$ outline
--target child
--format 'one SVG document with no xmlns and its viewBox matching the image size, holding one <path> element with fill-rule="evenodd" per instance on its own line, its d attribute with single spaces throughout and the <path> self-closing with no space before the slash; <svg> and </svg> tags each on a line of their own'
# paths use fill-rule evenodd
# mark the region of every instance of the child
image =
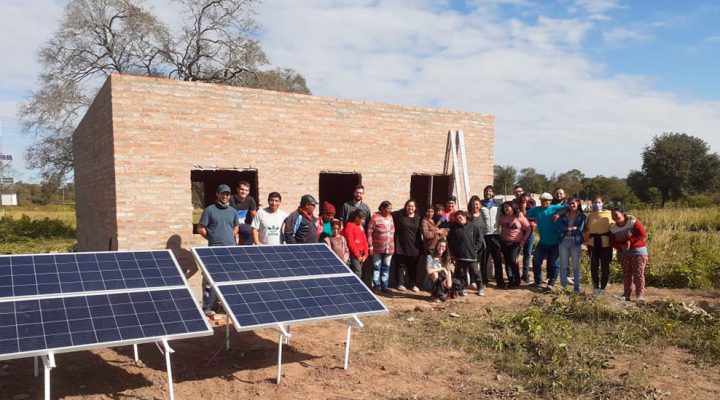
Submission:
<svg viewBox="0 0 720 400">
<path fill-rule="evenodd" d="M 349 251 L 346 239 L 342 234 L 342 222 L 336 218 L 331 221 L 332 236 L 326 237 L 324 241 L 336 254 L 346 265 L 349 265 Z"/>
</svg>

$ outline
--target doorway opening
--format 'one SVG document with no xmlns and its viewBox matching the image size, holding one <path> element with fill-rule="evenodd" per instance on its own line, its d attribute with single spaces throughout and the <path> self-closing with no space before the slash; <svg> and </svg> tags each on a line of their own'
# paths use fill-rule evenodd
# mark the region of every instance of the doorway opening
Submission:
<svg viewBox="0 0 720 400">
<path fill-rule="evenodd" d="M 191 170 L 191 186 L 193 210 L 193 234 L 197 234 L 197 226 L 203 209 L 216 201 L 216 190 L 219 185 L 224 184 L 229 185 L 234 195 L 239 182 L 246 181 L 250 184 L 250 194 L 258 203 L 258 171 L 255 169 L 247 169 L 245 170 Z"/>
<path fill-rule="evenodd" d="M 415 199 L 418 211 L 424 214 L 425 210 L 435 204 L 444 204 L 448 198 L 453 192 L 453 176 L 449 174 L 414 174 L 411 176 L 410 189 L 411 198 Z M 462 208 L 462 205 L 458 205 L 458 208 Z"/>
<path fill-rule="evenodd" d="M 319 201 L 321 204 L 326 201 L 335 206 L 338 215 L 343 204 L 352 198 L 355 187 L 362 183 L 362 177 L 360 173 L 328 172 L 321 172 L 319 176 Z"/>
</svg>

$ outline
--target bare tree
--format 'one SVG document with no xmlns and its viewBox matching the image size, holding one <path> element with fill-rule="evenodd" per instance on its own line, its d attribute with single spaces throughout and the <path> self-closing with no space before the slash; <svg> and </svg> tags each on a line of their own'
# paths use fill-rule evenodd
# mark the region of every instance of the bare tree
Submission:
<svg viewBox="0 0 720 400">
<path fill-rule="evenodd" d="M 43 70 L 39 76 L 40 88 L 32 93 L 19 112 L 26 131 L 36 137 L 26 155 L 29 166 L 40 170 L 45 180 L 62 178 L 72 170 L 73 159 L 71 135 L 99 87 L 111 73 L 120 73 L 153 76 L 165 76 L 180 80 L 209 82 L 304 93 L 310 93 L 302 76 L 291 69 L 272 68 L 258 41 L 254 39 L 257 29 L 252 13 L 256 0 L 176 0 L 184 11 L 184 17 L 177 33 L 173 33 L 150 12 L 144 9 L 137 0 L 71 0 L 66 9 L 59 28 L 41 50 L 38 57 Z"/>
</svg>

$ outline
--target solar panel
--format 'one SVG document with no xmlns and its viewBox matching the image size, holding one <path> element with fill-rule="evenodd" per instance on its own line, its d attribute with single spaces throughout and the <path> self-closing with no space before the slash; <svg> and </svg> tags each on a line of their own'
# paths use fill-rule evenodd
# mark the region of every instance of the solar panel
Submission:
<svg viewBox="0 0 720 400">
<path fill-rule="evenodd" d="M 168 250 L 158 251 L 84 253 L 0 256 L 0 298 L 39 295 L 76 293 L 111 290 L 174 286 L 184 285 L 184 280 L 176 264 Z"/>
<path fill-rule="evenodd" d="M 43 354 L 155 341 L 162 339 L 190 337 L 212 334 L 212 330 L 191 295 L 181 271 L 169 249 L 154 251 L 21 255 L 0 256 L 0 360 Z"/>
<path fill-rule="evenodd" d="M 325 319 L 340 319 L 345 317 L 387 312 L 386 308 L 334 253 L 326 244 L 295 244 L 274 246 L 237 246 L 196 248 L 192 249 L 201 267 L 211 283 L 215 285 L 219 295 L 228 310 L 237 330 L 246 330 L 282 324 L 294 323 Z"/>
<path fill-rule="evenodd" d="M 303 245 L 257 246 L 238 246 L 194 248 L 195 254 L 215 283 L 261 279 L 350 273 L 350 271 L 325 244 L 305 244 Z"/>
<path fill-rule="evenodd" d="M 76 351 L 93 347 L 109 347 L 124 342 L 130 342 L 140 339 L 152 341 L 171 336 L 176 338 L 207 330 L 205 320 L 187 289 L 174 289 L 137 292 L 49 298 L 0 302 L 0 360 L 46 353 L 49 349 L 58 352 L 70 349 Z"/>
<path fill-rule="evenodd" d="M 366 286 L 354 276 L 337 276 L 325 278 L 315 278 L 221 285 L 220 291 L 235 318 L 235 322 L 238 330 L 256 329 L 268 325 L 275 325 L 279 323 L 300 322 L 374 313 L 386 311 L 385 307 L 368 291 Z"/>
</svg>

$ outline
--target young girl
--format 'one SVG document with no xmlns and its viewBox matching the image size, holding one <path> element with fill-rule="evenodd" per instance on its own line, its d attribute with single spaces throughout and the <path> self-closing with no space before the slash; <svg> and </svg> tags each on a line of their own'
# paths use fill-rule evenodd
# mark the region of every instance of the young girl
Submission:
<svg viewBox="0 0 720 400">
<path fill-rule="evenodd" d="M 364 211 L 360 209 L 357 209 L 352 212 L 343 232 L 347 244 L 349 249 L 350 257 L 350 267 L 357 276 L 362 278 L 362 265 L 368 257 L 369 253 L 368 249 L 368 245 L 365 233 L 363 230 L 364 221 L 366 216 Z"/>
<path fill-rule="evenodd" d="M 646 231 L 641 222 L 633 217 L 627 216 L 623 210 L 613 210 L 611 214 L 612 218 L 615 223 L 610 229 L 610 240 L 612 245 L 617 251 L 617 258 L 623 270 L 624 282 L 624 287 L 623 300 L 630 301 L 633 282 L 636 288 L 636 299 L 638 303 L 642 303 L 645 286 L 645 269 L 648 259 L 648 254 L 646 246 Z"/>
<path fill-rule="evenodd" d="M 581 208 L 580 200 L 573 197 L 568 202 L 569 211 L 565 215 L 561 216 L 558 222 L 558 230 L 562 238 L 559 247 L 561 285 L 565 290 L 568 282 L 567 276 L 570 259 L 572 257 L 573 267 L 573 288 L 575 293 L 580 293 L 580 267 L 581 247 L 584 240 L 583 233 L 586 222 L 586 217 Z"/>
<path fill-rule="evenodd" d="M 332 236 L 326 237 L 324 241 L 336 254 L 345 264 L 349 265 L 349 250 L 346 238 L 341 235 L 342 231 L 342 222 L 337 219 L 333 219 L 331 223 Z"/>
<path fill-rule="evenodd" d="M 452 286 L 452 278 L 450 268 L 451 257 L 448 248 L 446 238 L 442 238 L 437 241 L 434 249 L 427 256 L 426 268 L 428 280 L 432 282 L 429 288 L 431 292 L 431 302 L 437 302 L 446 301 L 447 294 Z"/>
<path fill-rule="evenodd" d="M 516 287 L 520 286 L 521 279 L 519 266 L 517 261 L 521 247 L 527 240 L 532 231 L 530 224 L 526 218 L 519 212 L 519 208 L 510 200 L 502 204 L 502 214 L 499 218 L 501 247 L 506 266 L 506 271 L 508 278 L 510 287 Z"/>
</svg>

